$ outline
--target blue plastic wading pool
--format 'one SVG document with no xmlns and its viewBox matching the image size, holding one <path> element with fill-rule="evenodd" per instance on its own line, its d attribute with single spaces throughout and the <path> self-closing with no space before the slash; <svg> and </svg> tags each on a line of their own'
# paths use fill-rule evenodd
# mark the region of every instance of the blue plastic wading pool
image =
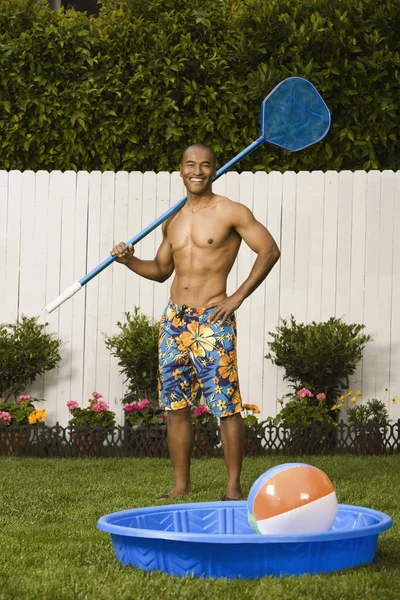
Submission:
<svg viewBox="0 0 400 600">
<path fill-rule="evenodd" d="M 386 514 L 363 507 L 339 504 L 337 516 L 332 527 L 328 532 L 305 535 L 257 535 L 248 524 L 247 501 L 165 505 L 127 510 L 103 516 L 98 521 L 98 528 L 111 534 L 117 558 L 125 565 L 132 565 L 148 571 L 159 570 L 171 575 L 183 576 L 188 574 L 200 577 L 229 578 L 257 578 L 270 575 L 281 576 L 329 572 L 371 562 L 375 556 L 378 534 L 392 527 L 392 519 Z"/>
</svg>

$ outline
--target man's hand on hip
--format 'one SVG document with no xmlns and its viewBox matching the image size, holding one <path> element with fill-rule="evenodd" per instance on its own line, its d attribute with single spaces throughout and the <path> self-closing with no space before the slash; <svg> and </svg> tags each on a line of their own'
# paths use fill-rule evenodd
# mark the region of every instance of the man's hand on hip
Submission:
<svg viewBox="0 0 400 600">
<path fill-rule="evenodd" d="M 208 321 L 209 324 L 213 324 L 219 321 L 222 323 L 227 320 L 230 315 L 240 306 L 242 302 L 234 295 L 227 297 L 220 301 L 216 302 L 211 302 L 207 304 L 205 308 L 207 309 L 215 307 L 215 309 L 210 315 Z"/>
</svg>

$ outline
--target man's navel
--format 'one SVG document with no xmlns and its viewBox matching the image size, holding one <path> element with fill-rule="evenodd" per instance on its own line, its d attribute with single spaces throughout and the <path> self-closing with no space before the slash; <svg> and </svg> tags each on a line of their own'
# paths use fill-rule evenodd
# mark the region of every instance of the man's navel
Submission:
<svg viewBox="0 0 400 600">
<path fill-rule="evenodd" d="M 209 239 L 208 241 L 208 245 L 209 243 L 210 245 L 213 243 L 213 239 Z"/>
</svg>

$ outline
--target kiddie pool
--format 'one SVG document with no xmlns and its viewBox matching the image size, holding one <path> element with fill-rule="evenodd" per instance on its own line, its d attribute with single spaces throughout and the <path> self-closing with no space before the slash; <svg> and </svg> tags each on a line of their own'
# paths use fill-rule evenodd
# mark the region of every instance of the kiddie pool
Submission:
<svg viewBox="0 0 400 600">
<path fill-rule="evenodd" d="M 374 558 L 379 534 L 392 527 L 392 519 L 386 514 L 363 507 L 339 504 L 336 518 L 332 527 L 328 532 L 304 535 L 257 535 L 248 524 L 247 501 L 227 502 L 220 502 L 167 505 L 133 509 L 110 514 L 100 518 L 97 525 L 100 530 L 110 533 L 118 561 L 149 571 L 160 570 L 170 575 L 183 576 L 188 574 L 199 577 L 230 578 L 256 578 L 272 575 L 277 576 L 325 573 L 370 563 Z"/>
</svg>

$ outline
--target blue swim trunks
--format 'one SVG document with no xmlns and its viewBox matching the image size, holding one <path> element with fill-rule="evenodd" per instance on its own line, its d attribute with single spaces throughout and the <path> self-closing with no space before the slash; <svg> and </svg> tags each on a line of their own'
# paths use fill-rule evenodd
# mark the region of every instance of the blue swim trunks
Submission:
<svg viewBox="0 0 400 600">
<path fill-rule="evenodd" d="M 218 417 L 226 417 L 242 411 L 242 406 L 238 378 L 236 346 L 237 341 L 235 316 L 231 315 L 224 323 L 215 323 L 210 325 L 206 322 L 214 309 L 181 307 L 170 300 L 161 318 L 159 341 L 159 363 L 158 378 L 159 400 L 160 406 L 166 410 L 177 410 L 197 404 L 203 394 L 207 407 Z"/>
</svg>

